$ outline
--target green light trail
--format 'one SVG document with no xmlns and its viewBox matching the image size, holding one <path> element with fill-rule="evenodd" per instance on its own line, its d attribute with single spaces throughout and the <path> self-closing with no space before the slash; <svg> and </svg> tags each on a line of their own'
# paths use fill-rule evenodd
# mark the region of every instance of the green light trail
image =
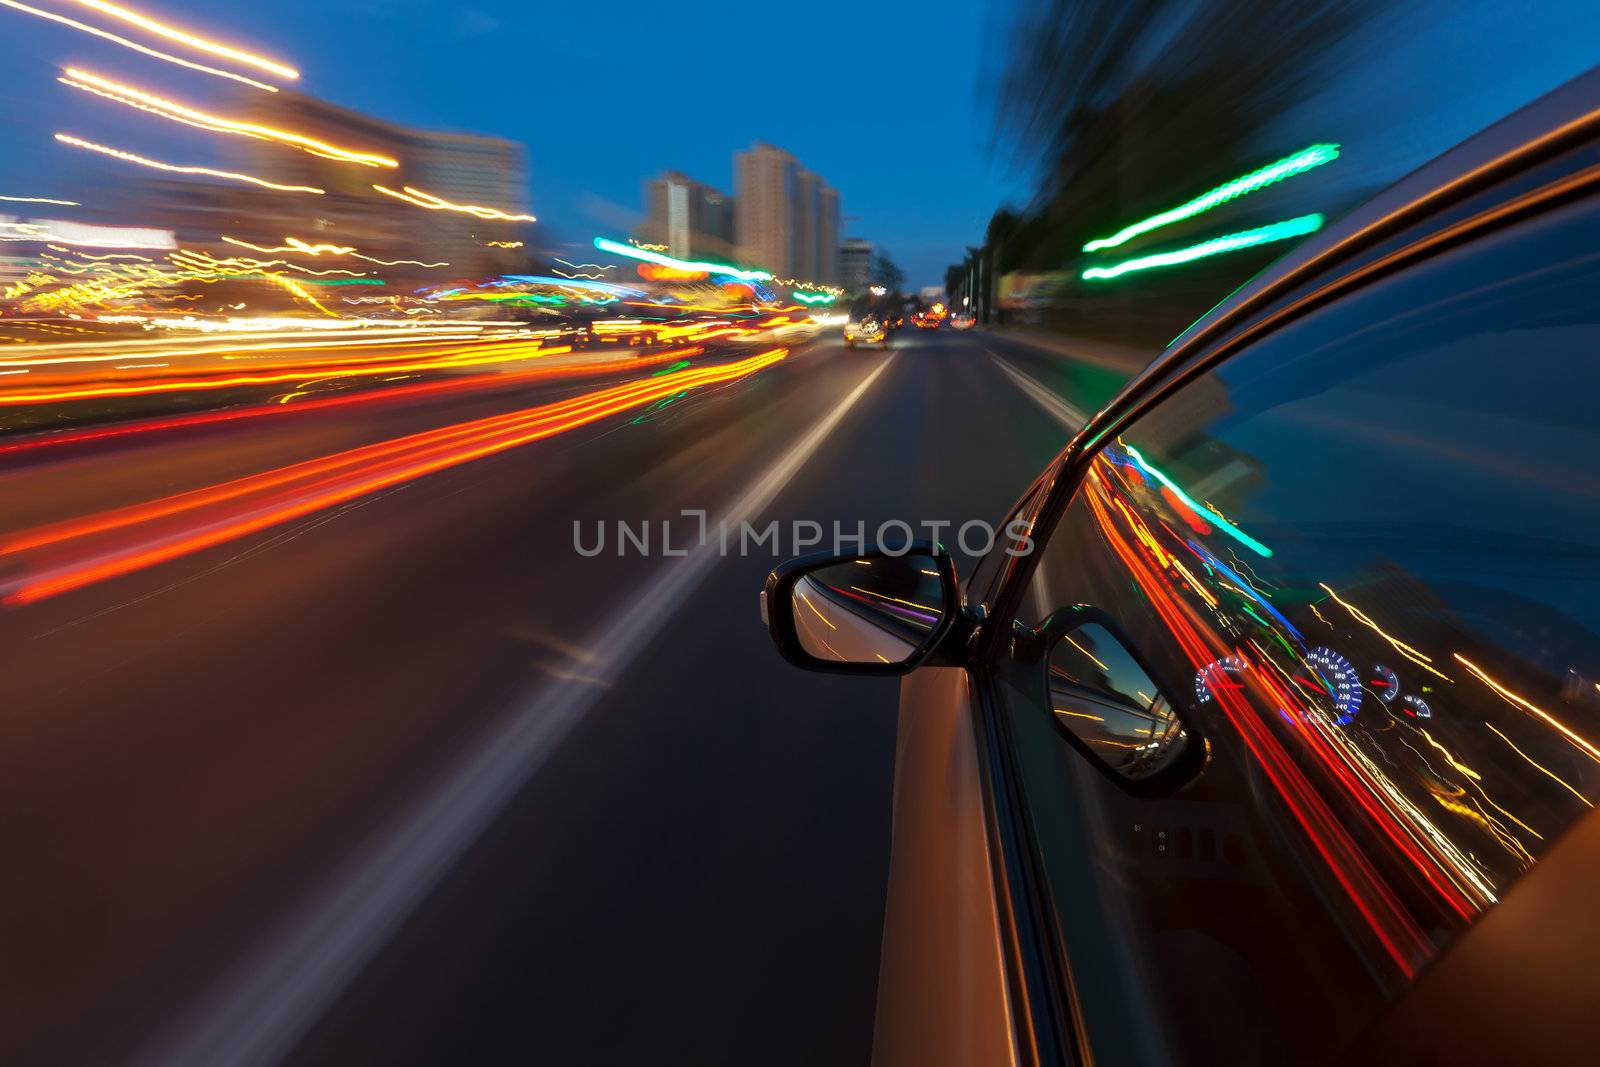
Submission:
<svg viewBox="0 0 1600 1067">
<path fill-rule="evenodd" d="M 1314 213 L 1268 225 L 1215 238 L 1186 248 L 1134 258 L 1110 267 L 1093 267 L 1082 272 L 1081 278 L 1085 280 L 1109 279 L 1133 272 L 1177 265 L 1212 256 L 1313 233 L 1322 227 L 1325 220 L 1322 214 Z"/>
<path fill-rule="evenodd" d="M 1089 252 L 1118 246 L 1144 233 L 1199 215 L 1231 200 L 1326 164 L 1339 157 L 1339 144 L 1315 144 L 1257 170 L 1232 180 L 1183 204 L 1128 226 L 1110 237 L 1090 241 L 1082 250 Z"/>
<path fill-rule="evenodd" d="M 723 264 L 694 261 L 685 261 L 601 237 L 596 237 L 593 242 L 594 246 L 602 251 L 689 272 L 702 272 L 733 277 L 745 281 L 771 280 L 773 275 L 765 271 L 749 271 Z"/>
<path fill-rule="evenodd" d="M 808 304 L 818 304 L 831 303 L 836 299 L 832 295 L 825 293 L 812 294 L 798 291 L 794 291 L 792 295 L 795 299 Z"/>
<path fill-rule="evenodd" d="M 1271 549 L 1243 532 L 1223 518 L 1215 511 L 1196 502 L 1176 483 L 1168 476 L 1148 463 L 1135 447 L 1123 444 L 1124 450 L 1137 464 L 1140 468 L 1172 492 L 1197 515 L 1262 556 L 1270 558 L 1274 554 Z"/>
</svg>

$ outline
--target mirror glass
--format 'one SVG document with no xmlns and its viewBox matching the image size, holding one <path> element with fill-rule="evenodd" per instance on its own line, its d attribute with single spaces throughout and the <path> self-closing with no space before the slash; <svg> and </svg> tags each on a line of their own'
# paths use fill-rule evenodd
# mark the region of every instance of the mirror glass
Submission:
<svg viewBox="0 0 1600 1067">
<path fill-rule="evenodd" d="M 1174 763 L 1190 741 L 1171 705 L 1126 647 L 1106 628 L 1092 622 L 1068 632 L 1053 645 L 1048 662 L 1051 705 L 1059 722 L 1082 741 L 1094 756 L 1122 777 L 1132 780 L 1146 779 Z"/>
<path fill-rule="evenodd" d="M 792 589 L 794 625 L 802 650 L 817 659 L 836 663 L 903 665 L 921 651 L 944 617 L 944 591 L 937 561 L 930 555 L 909 554 L 897 557 L 879 557 L 825 563 L 799 577 Z"/>
</svg>

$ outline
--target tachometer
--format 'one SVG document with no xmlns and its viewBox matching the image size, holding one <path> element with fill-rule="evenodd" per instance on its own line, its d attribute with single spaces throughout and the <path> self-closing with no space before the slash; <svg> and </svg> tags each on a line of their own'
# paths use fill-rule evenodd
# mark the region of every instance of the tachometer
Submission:
<svg viewBox="0 0 1600 1067">
<path fill-rule="evenodd" d="M 1295 682 L 1314 699 L 1316 707 L 1323 712 L 1337 725 L 1345 725 L 1353 720 L 1361 706 L 1361 677 L 1351 663 L 1344 657 L 1330 648 L 1320 646 L 1310 649 L 1294 677 Z"/>
<path fill-rule="evenodd" d="M 1385 703 L 1393 701 L 1400 691 L 1400 684 L 1398 678 L 1392 669 L 1382 664 L 1377 664 L 1372 669 L 1366 681 L 1366 685 Z"/>
<path fill-rule="evenodd" d="M 1204 704 L 1212 699 L 1214 690 L 1239 689 L 1243 687 L 1236 676 L 1244 671 L 1247 665 L 1243 659 L 1236 655 L 1229 655 L 1214 661 L 1197 671 L 1194 683 L 1197 702 Z"/>
</svg>

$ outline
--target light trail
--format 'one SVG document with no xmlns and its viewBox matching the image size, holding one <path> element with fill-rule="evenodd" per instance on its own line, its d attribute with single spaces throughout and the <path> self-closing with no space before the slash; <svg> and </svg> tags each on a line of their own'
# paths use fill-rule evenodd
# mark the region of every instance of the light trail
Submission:
<svg viewBox="0 0 1600 1067">
<path fill-rule="evenodd" d="M 1079 277 L 1086 280 L 1112 279 L 1128 273 L 1183 264 L 1192 261 L 1313 233 L 1321 228 L 1325 220 L 1321 213 L 1314 213 L 1222 236 L 1180 249 L 1133 258 L 1110 267 L 1095 267 L 1084 270 Z"/>
<path fill-rule="evenodd" d="M 593 241 L 594 246 L 601 251 L 683 271 L 722 275 L 748 281 L 772 280 L 773 276 L 770 272 L 759 270 L 747 270 L 720 263 L 683 260 L 639 247 L 597 236 Z"/>
<path fill-rule="evenodd" d="M 1428 938 L 1310 779 L 1240 691 L 1218 687 L 1212 693 L 1237 733 L 1332 874 L 1399 972 L 1409 978 L 1416 973 L 1419 963 L 1433 953 Z M 1211 644 L 1216 638 L 1194 622 L 1180 599 L 1172 595 L 1162 574 L 1152 568 L 1118 530 L 1101 496 L 1112 499 L 1100 480 L 1091 486 L 1087 480 L 1085 497 L 1108 544 L 1127 567 L 1129 575 L 1146 594 L 1162 622 L 1197 670 L 1227 653 Z"/>
<path fill-rule="evenodd" d="M 1509 703 L 1532 714 L 1557 730 L 1568 742 L 1593 759 L 1600 763 L 1600 749 L 1541 708 L 1502 685 L 1481 668 L 1458 652 L 1452 655 L 1475 676 Z"/>
<path fill-rule="evenodd" d="M 536 218 L 530 215 L 512 214 L 484 206 L 460 204 L 449 202 L 411 186 L 405 186 L 402 191 L 397 191 L 375 183 L 372 188 L 386 195 L 429 210 L 442 210 L 473 215 L 479 219 L 520 222 L 537 222 Z"/>
<path fill-rule="evenodd" d="M 45 204 L 63 206 L 82 206 L 77 202 L 68 200 L 37 197 L 24 197 L 4 195 L 0 195 L 0 201 L 12 202 Z"/>
<path fill-rule="evenodd" d="M 639 366 L 641 361 L 632 359 L 563 369 L 567 372 L 559 375 L 549 369 L 521 371 L 501 371 L 309 399 L 291 405 L 281 398 L 273 403 L 133 421 L 102 428 L 54 432 L 28 440 L 0 444 L 0 456 L 25 454 L 64 448 L 83 443 L 122 438 L 260 418 L 358 406 L 378 406 L 410 402 L 427 397 L 467 392 L 509 389 L 557 377 L 581 378 Z M 644 359 L 644 363 L 702 352 L 696 347 Z M 25 371 L 2 371 L 0 375 L 29 373 Z"/>
<path fill-rule="evenodd" d="M 293 146 L 322 157 L 372 167 L 395 168 L 399 162 L 388 156 L 341 147 L 297 132 L 212 114 L 147 92 L 77 68 L 67 67 L 59 81 L 67 85 L 179 123 L 211 131 L 273 141 Z"/>
<path fill-rule="evenodd" d="M 439 267 L 450 266 L 447 261 L 386 260 L 363 254 L 353 246 L 326 244 L 312 244 L 291 236 L 285 238 L 286 244 L 282 246 L 260 246 L 224 234 L 220 240 L 234 245 L 267 254 L 272 254 L 291 251 L 299 251 L 315 256 L 323 254 L 336 255 L 348 255 L 364 261 L 386 266 L 409 265 L 424 267 Z"/>
<path fill-rule="evenodd" d="M 276 61 L 184 31 L 107 0 L 69 0 L 82 6 L 87 7 L 157 35 L 201 51 L 237 62 L 289 80 L 297 80 L 300 76 L 299 71 Z"/>
<path fill-rule="evenodd" d="M 150 48 L 123 37 L 64 16 L 32 7 L 17 0 L 0 0 L 1 4 L 19 11 L 58 23 L 154 58 L 190 69 L 240 82 L 268 92 L 278 92 L 278 87 L 237 73 L 196 63 L 173 55 Z"/>
<path fill-rule="evenodd" d="M 1201 214 L 1239 197 L 1321 166 L 1338 158 L 1340 145 L 1335 144 L 1316 144 L 1217 187 L 1183 204 L 1130 225 L 1108 238 L 1092 240 L 1083 246 L 1083 251 L 1090 252 L 1118 246 L 1140 235 Z"/>
<path fill-rule="evenodd" d="M 310 244 L 295 237 L 285 237 L 286 244 L 281 246 L 260 246 L 223 234 L 221 241 L 265 254 L 273 254 L 294 251 L 299 251 L 315 256 L 325 252 L 332 254 L 347 254 L 355 251 L 354 246 L 344 246 L 328 244 Z"/>
<path fill-rule="evenodd" d="M 125 507 L 95 516 L 56 523 L 18 534 L 0 542 L 0 557 L 115 530 L 180 513 L 198 506 L 232 499 L 248 491 L 285 484 L 294 477 L 338 468 L 351 456 L 388 455 L 388 447 L 444 431 L 436 430 L 362 447 L 335 455 L 292 465 L 279 471 L 250 476 L 220 485 L 184 493 L 144 504 Z M 553 406 L 546 405 L 540 408 L 520 410 L 471 421 L 459 426 L 483 428 L 518 418 L 530 411 L 545 411 Z M 648 378 L 608 388 L 612 390 L 649 386 Z M 284 471 L 293 471 L 292 477 L 278 477 Z M 714 371 L 722 370 L 730 364 L 707 369 Z M 305 411 L 313 401 L 297 407 Z M 584 398 L 559 402 L 568 405 Z M 684 380 L 674 379 L 674 388 Z"/>
<path fill-rule="evenodd" d="M 367 361 L 351 361 L 340 364 L 310 364 L 254 373 L 240 373 L 178 378 L 136 379 L 119 382 L 99 382 L 38 388 L 28 391 L 0 391 L 0 407 L 61 403 L 117 397 L 142 396 L 251 387 L 304 380 L 310 373 L 327 379 L 366 377 L 387 374 L 456 369 L 537 357 L 543 354 L 536 343 L 525 342 L 509 346 L 489 346 L 461 353 L 441 353 L 438 358 L 419 358 L 415 353 L 398 362 L 393 356 Z M 631 360 L 629 365 L 637 365 L 639 360 Z M 128 359 L 124 354 L 114 359 Z"/>
<path fill-rule="evenodd" d="M 1407 659 L 1445 681 L 1454 681 L 1432 666 L 1432 658 L 1386 632 L 1370 617 L 1354 605 L 1344 600 L 1326 583 L 1318 582 L 1319 586 L 1337 603 L 1348 611 L 1352 617 L 1378 634 Z"/>
<path fill-rule="evenodd" d="M 240 181 L 279 191 L 296 192 L 323 195 L 325 190 L 314 187 L 281 184 L 244 174 L 196 166 L 185 166 L 166 163 L 85 140 L 69 134 L 57 133 L 53 137 L 59 142 L 162 171 L 209 176 L 230 180 Z"/>
<path fill-rule="evenodd" d="M 738 380 L 784 359 L 788 351 L 780 347 L 734 363 L 707 367 L 664 378 L 647 378 L 540 406 L 418 433 L 82 520 L 56 525 L 47 540 L 30 542 L 66 548 L 28 574 L 0 582 L 6 603 L 31 603 L 219 545 L 385 488 L 565 432 L 676 393 Z M 174 529 L 154 529 L 114 545 L 78 544 L 95 535 L 180 515 L 185 520 Z M 0 550 L 8 554 L 19 550 L 15 541 Z"/>
</svg>

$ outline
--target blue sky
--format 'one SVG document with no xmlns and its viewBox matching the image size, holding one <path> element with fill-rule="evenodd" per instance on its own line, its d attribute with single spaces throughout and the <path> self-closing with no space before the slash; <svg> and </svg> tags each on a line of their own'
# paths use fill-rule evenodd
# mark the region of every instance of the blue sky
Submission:
<svg viewBox="0 0 1600 1067">
<path fill-rule="evenodd" d="M 406 0 L 127 0 L 145 11 L 292 63 L 304 72 L 302 88 L 340 104 L 413 126 L 493 133 L 527 144 L 532 209 L 561 234 L 579 240 L 623 231 L 640 212 L 640 180 L 664 168 L 678 169 L 731 191 L 731 153 L 759 138 L 787 148 L 841 190 L 848 231 L 890 250 L 916 285 L 937 282 L 1003 200 L 1026 200 L 1030 177 L 990 160 L 992 113 L 983 85 L 1003 49 L 1008 0 L 838 0 L 742 5 L 666 0 L 548 0 L 520 4 L 480 0 L 457 6 Z M 1311 101 L 1262 134 L 1264 159 L 1309 140 L 1332 139 L 1360 149 L 1346 157 L 1366 182 L 1389 181 L 1475 129 L 1600 60 L 1593 10 L 1577 0 L 1558 0 L 1513 11 L 1494 0 L 1405 4 L 1370 28 L 1358 55 Z M 197 103 L 220 105 L 230 100 L 229 83 L 183 71 L 0 6 L 0 193 L 93 199 L 93 190 L 127 174 L 126 168 L 51 143 L 58 128 L 172 160 L 213 164 L 226 156 L 213 135 L 185 131 L 77 93 L 53 81 L 60 65 L 71 62 Z M 106 20 L 62 0 L 32 1 L 97 23 Z"/>
</svg>

